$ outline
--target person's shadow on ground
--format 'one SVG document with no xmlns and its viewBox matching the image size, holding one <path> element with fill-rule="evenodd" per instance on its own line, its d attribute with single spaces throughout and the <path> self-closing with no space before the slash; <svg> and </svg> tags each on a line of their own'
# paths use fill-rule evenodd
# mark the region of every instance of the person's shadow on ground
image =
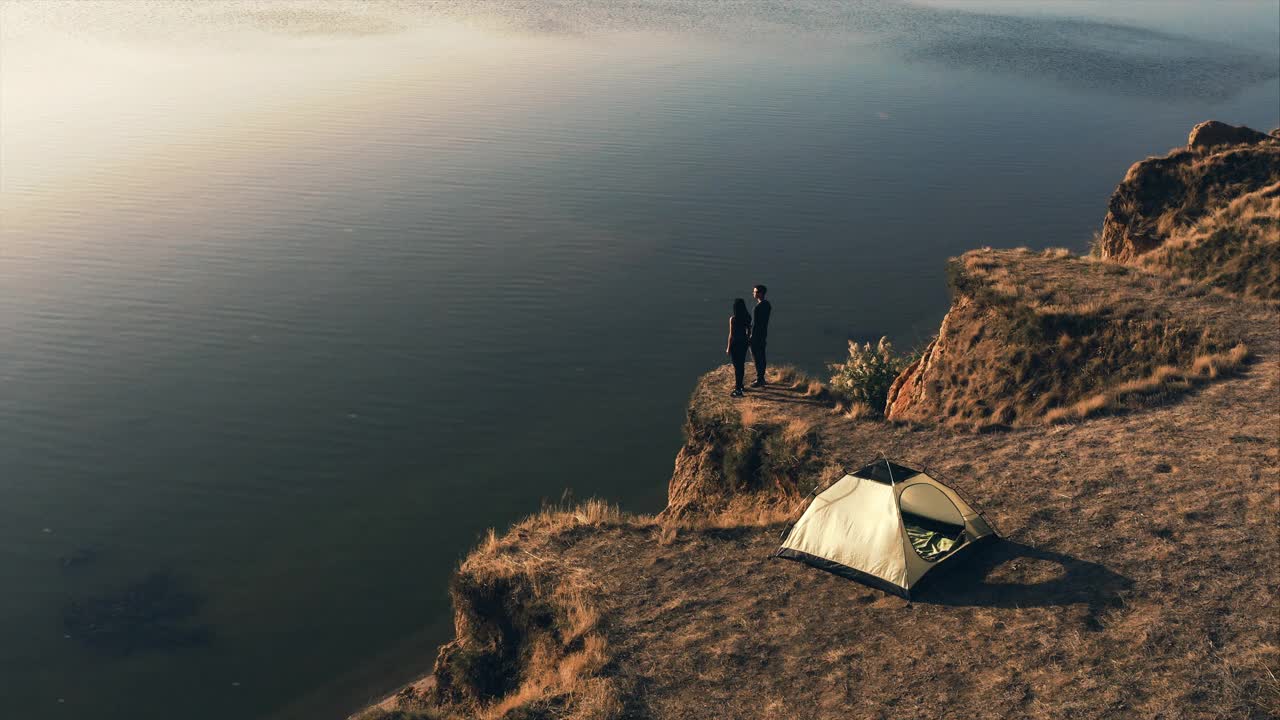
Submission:
<svg viewBox="0 0 1280 720">
<path fill-rule="evenodd" d="M 954 564 L 937 570 L 938 577 L 929 577 L 930 583 L 913 594 L 912 602 L 952 606 L 976 606 L 1002 608 L 1046 607 L 1085 604 L 1089 607 L 1088 624 L 1100 628 L 1098 615 L 1108 608 L 1120 605 L 1120 594 L 1132 586 L 1134 582 L 1100 564 L 1002 539 L 984 547 L 976 547 L 969 556 L 955 559 Z M 1042 561 L 1058 565 L 1061 571 L 1049 579 L 1020 583 L 987 579 L 998 569 L 1010 562 L 1017 571 L 1018 563 Z M 1048 568 L 1038 567 L 1039 572 Z"/>
</svg>

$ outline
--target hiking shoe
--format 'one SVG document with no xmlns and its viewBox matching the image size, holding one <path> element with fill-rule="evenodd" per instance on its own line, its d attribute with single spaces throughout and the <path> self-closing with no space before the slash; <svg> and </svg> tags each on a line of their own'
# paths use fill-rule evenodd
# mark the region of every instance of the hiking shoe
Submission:
<svg viewBox="0 0 1280 720">
<path fill-rule="evenodd" d="M 766 382 L 762 379 L 758 379 L 751 383 L 750 387 L 762 387 L 766 385 Z"/>
<path fill-rule="evenodd" d="M 743 397 L 744 395 L 743 391 L 739 389 L 734 389 L 730 394 L 731 397 Z"/>
</svg>

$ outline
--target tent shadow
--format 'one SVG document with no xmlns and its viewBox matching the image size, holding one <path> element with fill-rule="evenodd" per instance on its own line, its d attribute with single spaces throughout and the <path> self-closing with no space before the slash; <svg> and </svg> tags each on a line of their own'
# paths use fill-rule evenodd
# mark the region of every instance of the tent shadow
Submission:
<svg viewBox="0 0 1280 720">
<path fill-rule="evenodd" d="M 1134 585 L 1132 580 L 1111 570 L 1100 564 L 1002 539 L 985 547 L 977 547 L 969 557 L 957 558 L 953 566 L 943 566 L 928 577 L 929 584 L 913 594 L 912 602 L 949 606 L 974 606 L 1000 608 L 1046 607 L 1085 604 L 1089 607 L 1089 625 L 1098 625 L 1098 614 L 1108 608 L 1119 606 L 1121 593 Z M 1028 583 L 989 581 L 988 577 L 1001 566 L 1021 559 L 1044 561 L 1060 566 L 1061 572 L 1051 579 Z"/>
</svg>

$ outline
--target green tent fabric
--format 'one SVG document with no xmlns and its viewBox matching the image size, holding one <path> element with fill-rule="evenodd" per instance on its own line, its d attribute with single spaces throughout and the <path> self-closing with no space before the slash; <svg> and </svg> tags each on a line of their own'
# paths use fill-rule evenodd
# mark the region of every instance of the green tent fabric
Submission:
<svg viewBox="0 0 1280 720">
<path fill-rule="evenodd" d="M 945 536 L 936 531 L 923 528 L 912 524 L 904 519 L 904 528 L 913 547 L 924 560 L 934 562 L 947 554 L 957 546 L 957 539 Z"/>
</svg>

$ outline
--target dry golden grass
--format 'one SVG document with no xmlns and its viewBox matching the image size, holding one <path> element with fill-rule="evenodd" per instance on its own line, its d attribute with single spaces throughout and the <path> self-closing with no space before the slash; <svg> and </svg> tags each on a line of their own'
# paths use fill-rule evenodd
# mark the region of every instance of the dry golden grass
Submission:
<svg viewBox="0 0 1280 720">
<path fill-rule="evenodd" d="M 656 520 L 622 514 L 615 505 L 595 499 L 574 506 L 548 507 L 516 524 L 503 536 L 489 530 L 460 566 L 451 589 L 456 613 L 456 639 L 442 648 L 433 674 L 384 701 L 367 715 L 369 719 L 460 717 L 495 720 L 556 708 L 555 717 L 585 720 L 608 720 L 621 716 L 618 688 L 600 673 L 612 659 L 596 601 L 603 589 L 582 566 L 567 564 L 552 549 L 530 545 L 529 537 L 551 537 L 626 527 L 647 532 Z"/>
<path fill-rule="evenodd" d="M 763 493 L 757 497 L 745 496 L 732 498 L 713 513 L 706 515 L 685 515 L 673 521 L 676 527 L 686 530 L 699 531 L 714 529 L 755 528 L 772 526 L 793 517 L 803 503 L 803 497 L 788 493 L 780 496 Z"/>
<path fill-rule="evenodd" d="M 1019 297 L 1021 293 L 1021 288 L 1010 280 L 997 280 L 990 285 L 990 289 L 993 294 L 1005 299 L 1014 299 Z"/>
<path fill-rule="evenodd" d="M 782 426 L 782 436 L 787 442 L 799 445 L 812 441 L 816 424 L 811 418 L 795 417 L 787 420 Z M 813 397 L 810 393 L 806 392 L 805 397 Z"/>
<path fill-rule="evenodd" d="M 494 528 L 488 528 L 485 532 L 475 552 L 488 555 L 496 552 L 498 545 L 498 537 Z"/>
<path fill-rule="evenodd" d="M 924 359 L 899 377 L 890 393 L 887 416 L 893 421 L 940 422 L 960 428 L 982 430 L 1078 419 L 1103 410 L 1133 409 L 1135 403 L 1165 399 L 1217 374 L 1192 370 L 1197 357 L 1214 357 L 1214 367 L 1230 365 L 1216 359 L 1239 342 L 1238 331 L 1227 330 L 1228 323 L 1205 314 L 1192 296 L 1171 297 L 1158 278 L 1114 264 L 1092 262 L 1055 253 L 1034 255 L 1005 251 L 974 251 L 953 262 L 949 271 L 956 298 L 937 339 L 926 351 Z M 1197 379 L 1195 384 L 1167 375 L 1153 386 L 1153 379 L 1163 366 L 1172 366 Z"/>
<path fill-rule="evenodd" d="M 1115 407 L 1117 398 L 1109 394 L 1101 393 L 1075 403 L 1069 407 L 1052 409 L 1045 416 L 1045 421 L 1049 423 L 1063 422 L 1082 419 L 1105 409 Z"/>
<path fill-rule="evenodd" d="M 971 273 L 986 275 L 996 272 L 999 268 L 999 263 L 995 260 L 995 256 L 990 252 L 990 248 L 977 252 L 966 253 L 960 257 L 960 261 L 965 270 Z"/>
<path fill-rule="evenodd" d="M 824 384 L 796 367 L 786 365 L 769 368 L 766 374 L 766 380 L 771 384 L 793 390 L 804 391 L 808 396 L 817 398 L 825 397 L 827 391 Z"/>
<path fill-rule="evenodd" d="M 1107 302 L 1100 300 L 1087 300 L 1078 302 L 1045 303 L 1037 302 L 1027 303 L 1034 313 L 1043 317 L 1056 316 L 1094 317 L 1102 314 L 1110 308 Z M 1059 337 L 1059 343 L 1062 344 L 1062 338 L 1071 336 L 1064 332 Z"/>
<path fill-rule="evenodd" d="M 1280 143 L 1272 141 L 1256 144 L 1213 148 L 1179 148 L 1162 157 L 1149 158 L 1132 166 L 1112 196 L 1096 248 L 1101 257 L 1130 263 L 1242 196 L 1280 181 Z M 1193 266 L 1205 267 L 1194 261 Z"/>
<path fill-rule="evenodd" d="M 575 683 L 571 696 L 570 704 L 572 711 L 566 716 L 566 720 L 608 720 L 625 717 L 625 710 L 619 689 L 607 678 L 591 677 Z"/>
<path fill-rule="evenodd" d="M 1280 301 L 1280 181 L 1262 189 L 1239 197 L 1217 211 L 1204 217 L 1190 226 L 1173 228 L 1162 245 L 1138 258 L 1137 263 L 1143 268 L 1163 274 L 1183 286 L 1219 290 L 1249 298 L 1273 302 Z"/>
<path fill-rule="evenodd" d="M 776 366 L 768 370 L 766 376 L 767 380 L 776 384 L 788 386 L 793 386 L 803 378 L 807 380 L 807 378 L 803 372 L 792 366 Z"/>
<path fill-rule="evenodd" d="M 686 442 L 677 459 L 668 509 L 663 516 L 691 514 L 709 516 L 719 513 L 727 499 L 740 496 L 769 495 L 804 495 L 811 488 L 814 457 L 818 450 L 815 425 L 760 412 L 760 405 L 750 401 L 756 396 L 783 396 L 830 411 L 835 402 L 820 384 L 791 367 L 784 367 L 769 371 L 769 384 L 762 388 L 749 390 L 745 399 L 734 401 L 725 397 L 718 381 L 731 377 L 728 366 L 704 379 L 695 390 L 684 429 Z"/>
<path fill-rule="evenodd" d="M 678 517 L 668 517 L 658 525 L 657 543 L 661 546 L 668 546 L 674 543 L 678 537 L 682 520 Z"/>
<path fill-rule="evenodd" d="M 536 583 L 507 585 L 510 598 L 554 608 L 559 640 L 526 646 L 517 685 L 483 705 L 418 706 L 427 693 L 402 699 L 399 720 L 442 717 L 579 718 L 1013 717 L 1034 720 L 1105 720 L 1132 717 L 1265 719 L 1280 715 L 1280 577 L 1275 519 L 1280 513 L 1280 441 L 1275 432 L 1280 396 L 1280 330 L 1265 310 L 1225 298 L 1203 297 L 1204 312 L 1236 322 L 1257 358 L 1247 371 L 1161 405 L 1072 424 L 973 434 L 848 418 L 788 387 L 750 393 L 741 405 L 780 436 L 816 434 L 813 482 L 825 486 L 878 452 L 926 463 L 983 509 L 1009 541 L 987 549 L 910 603 L 800 564 L 769 559 L 781 530 L 805 505 L 805 497 L 767 487 L 725 498 L 718 513 L 632 517 L 601 503 L 587 509 L 549 509 L 480 544 L 462 572 L 489 578 L 536 578 Z M 1206 376 L 1244 358 L 1245 348 L 1231 347 L 1219 356 L 1150 374 L 1166 382 L 1190 370 Z M 723 368 L 702 381 L 693 402 L 722 398 Z"/>
<path fill-rule="evenodd" d="M 831 413 L 834 415 L 853 419 L 878 417 L 879 413 L 868 404 L 864 402 L 848 402 L 839 400 L 831 407 Z"/>
<path fill-rule="evenodd" d="M 856 402 L 849 405 L 841 414 L 849 419 L 870 418 L 878 416 L 878 411 L 865 403 Z"/>
<path fill-rule="evenodd" d="M 586 634 L 579 637 L 583 649 L 565 654 L 543 645 L 537 646 L 522 671 L 526 678 L 518 690 L 492 704 L 478 710 L 477 717 L 481 720 L 500 720 L 516 710 L 536 705 L 556 696 L 569 696 L 571 709 L 562 717 L 571 718 L 614 718 L 621 706 L 618 702 L 616 689 L 607 680 L 595 677 L 608 661 L 607 640 L 601 634 Z M 590 628 L 594 628 L 598 615 L 586 604 L 580 593 L 568 598 L 562 597 L 558 601 L 567 603 L 570 611 L 576 610 L 583 619 L 590 619 Z M 572 701 L 585 701 L 583 707 Z"/>
<path fill-rule="evenodd" d="M 595 526 L 641 523 L 646 522 L 645 518 L 622 512 L 618 506 L 597 498 L 591 498 L 577 504 L 547 504 L 539 511 L 514 524 L 512 530 L 529 530 L 556 531 L 581 526 Z M 493 530 L 489 530 L 477 551 L 482 552 L 487 548 L 496 547 L 501 544 L 496 538 Z"/>
<path fill-rule="evenodd" d="M 1127 400 L 1138 397 L 1185 391 L 1199 383 L 1217 378 L 1225 373 L 1237 370 L 1248 357 L 1248 347 L 1239 343 L 1226 353 L 1202 355 L 1195 358 L 1188 369 L 1166 365 L 1158 367 L 1151 375 L 1121 383 L 1114 387 L 1086 398 L 1066 407 L 1054 408 L 1045 415 L 1045 422 L 1055 423 L 1078 421 L 1101 412 L 1122 408 Z"/>
<path fill-rule="evenodd" d="M 594 526 L 609 523 L 618 523 L 623 522 L 625 518 L 618 506 L 603 500 L 593 498 L 588 500 L 569 511 L 573 518 L 578 524 Z"/>
<path fill-rule="evenodd" d="M 1239 368 L 1250 355 L 1247 344 L 1240 343 L 1235 346 L 1227 353 L 1201 356 L 1196 358 L 1192 365 L 1191 374 L 1197 378 L 1211 379 L 1218 377 L 1221 373 Z"/>
</svg>

